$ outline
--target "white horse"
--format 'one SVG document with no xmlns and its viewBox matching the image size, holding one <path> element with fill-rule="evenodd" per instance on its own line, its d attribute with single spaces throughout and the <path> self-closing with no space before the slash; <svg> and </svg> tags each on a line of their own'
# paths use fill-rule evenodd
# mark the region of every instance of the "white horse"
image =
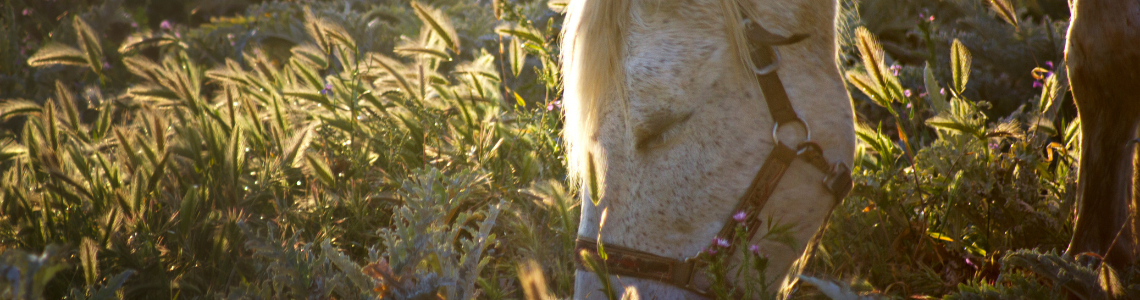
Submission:
<svg viewBox="0 0 1140 300">
<path fill-rule="evenodd" d="M 826 161 L 851 165 L 855 145 L 853 108 L 836 64 L 835 16 L 837 0 L 570 0 L 563 39 L 565 131 L 572 181 L 580 185 L 584 199 L 578 239 L 602 242 L 613 260 L 613 249 L 622 248 L 679 261 L 694 257 L 709 245 L 736 212 L 738 204 L 778 140 L 793 148 L 807 138 L 818 144 Z M 771 278 L 783 278 L 778 287 L 785 293 L 795 282 L 811 249 L 810 245 L 838 201 L 820 181 L 828 174 L 801 159 L 792 161 L 757 218 L 791 225 L 796 247 L 773 242 L 752 239 L 771 260 L 766 274 Z M 780 126 L 776 135 L 767 92 L 760 88 L 755 70 L 771 66 L 754 66 L 744 23 L 746 18 L 781 36 L 807 35 L 802 41 L 774 47 L 778 52 L 778 76 L 795 112 L 806 126 Z M 695 299 L 709 296 L 660 280 L 610 275 L 610 280 L 618 290 L 633 286 L 643 299 Z M 604 299 L 597 276 L 580 268 L 576 276 L 575 299 Z M 596 207 L 589 199 L 591 193 L 601 199 Z"/>
</svg>

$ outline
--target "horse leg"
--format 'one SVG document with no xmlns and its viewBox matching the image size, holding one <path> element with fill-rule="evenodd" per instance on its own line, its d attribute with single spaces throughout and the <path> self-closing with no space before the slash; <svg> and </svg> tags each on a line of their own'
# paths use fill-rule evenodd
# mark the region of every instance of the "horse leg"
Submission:
<svg viewBox="0 0 1140 300">
<path fill-rule="evenodd" d="M 1082 135 L 1077 197 L 1077 213 L 1073 237 L 1066 252 L 1072 255 L 1089 252 L 1104 256 L 1107 263 L 1118 268 L 1125 267 L 1135 262 L 1140 250 L 1137 238 L 1140 221 L 1135 214 L 1137 200 L 1133 150 L 1131 143 L 1137 136 L 1137 126 L 1140 119 L 1140 50 L 1134 47 L 1140 40 L 1140 1 L 1077 0 L 1075 4 L 1066 47 L 1066 58 L 1072 90 L 1082 124 Z"/>
</svg>

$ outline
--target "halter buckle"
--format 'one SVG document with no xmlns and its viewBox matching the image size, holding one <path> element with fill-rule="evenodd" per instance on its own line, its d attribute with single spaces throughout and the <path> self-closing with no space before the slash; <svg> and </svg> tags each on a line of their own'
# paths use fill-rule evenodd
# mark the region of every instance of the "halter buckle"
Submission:
<svg viewBox="0 0 1140 300">
<path fill-rule="evenodd" d="M 794 120 L 795 123 L 801 124 L 804 129 L 805 133 L 805 139 L 801 142 L 797 144 L 800 144 L 812 141 L 811 140 L 811 130 L 808 124 L 798 117 L 797 116 Z M 773 139 L 776 144 L 782 143 L 781 142 L 778 134 L 781 123 L 778 122 L 773 125 L 772 134 Z M 790 121 L 786 123 L 791 123 Z"/>
</svg>

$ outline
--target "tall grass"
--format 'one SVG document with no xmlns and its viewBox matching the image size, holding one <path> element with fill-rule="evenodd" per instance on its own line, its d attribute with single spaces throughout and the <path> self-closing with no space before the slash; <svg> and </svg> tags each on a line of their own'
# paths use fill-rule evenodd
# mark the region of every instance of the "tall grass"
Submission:
<svg viewBox="0 0 1140 300">
<path fill-rule="evenodd" d="M 512 278 L 516 257 L 530 256 L 556 263 L 547 266 L 568 274 L 570 257 L 549 249 L 552 241 L 564 249 L 572 239 L 576 209 L 567 192 L 548 180 L 564 177 L 554 99 L 525 99 L 501 75 L 559 77 L 554 73 L 553 29 L 536 30 L 518 5 L 503 4 L 513 28 L 501 30 L 503 45 L 513 44 L 510 70 L 488 51 L 466 47 L 442 10 L 416 2 L 408 4 L 422 27 L 389 53 L 360 51 L 357 39 L 339 23 L 305 7 L 298 22 L 304 25 L 304 39 L 282 50 L 267 43 L 245 47 L 239 57 L 203 64 L 191 56 L 184 41 L 172 32 L 137 32 L 121 45 L 104 45 L 83 17 L 72 18 L 78 40 L 57 41 L 33 54 L 26 63 L 37 68 L 64 68 L 94 74 L 89 82 L 98 92 L 76 95 L 69 84 L 57 82 L 53 96 L 45 101 L 10 100 L 3 103 L 3 119 L 20 122 L 20 132 L 6 132 L 3 138 L 3 170 L 0 236 L 4 248 L 50 251 L 44 256 L 61 262 L 48 272 L 7 260 L 2 266 L 20 278 L 38 278 L 39 290 L 20 290 L 20 281 L 5 281 L 3 292 L 16 298 L 59 297 L 70 294 L 93 298 L 113 289 L 126 298 L 229 297 L 277 298 L 376 297 L 412 298 L 435 294 L 464 299 L 479 293 L 514 294 L 516 287 L 479 279 L 490 273 Z M 117 50 L 122 61 L 106 62 L 105 48 Z M 123 66 L 130 74 L 105 73 L 106 65 Z M 554 276 L 563 292 L 570 285 L 567 278 Z M 556 80 L 540 85 L 558 95 Z M 99 117 L 84 117 L 82 103 Z M 108 82 L 131 82 L 120 91 Z M 492 229 L 512 236 L 498 239 Z M 541 57 L 537 65 L 525 57 Z"/>
</svg>

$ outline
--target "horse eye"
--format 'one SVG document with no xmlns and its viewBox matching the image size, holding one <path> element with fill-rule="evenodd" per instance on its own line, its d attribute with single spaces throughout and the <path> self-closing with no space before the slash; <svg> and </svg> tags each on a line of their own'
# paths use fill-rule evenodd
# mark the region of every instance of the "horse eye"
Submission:
<svg viewBox="0 0 1140 300">
<path fill-rule="evenodd" d="M 687 112 L 679 114 L 665 112 L 651 114 L 647 121 L 635 127 L 636 149 L 640 151 L 647 150 L 665 143 L 668 139 L 668 135 L 673 132 L 680 124 L 685 122 L 692 116 L 692 112 Z"/>
</svg>

